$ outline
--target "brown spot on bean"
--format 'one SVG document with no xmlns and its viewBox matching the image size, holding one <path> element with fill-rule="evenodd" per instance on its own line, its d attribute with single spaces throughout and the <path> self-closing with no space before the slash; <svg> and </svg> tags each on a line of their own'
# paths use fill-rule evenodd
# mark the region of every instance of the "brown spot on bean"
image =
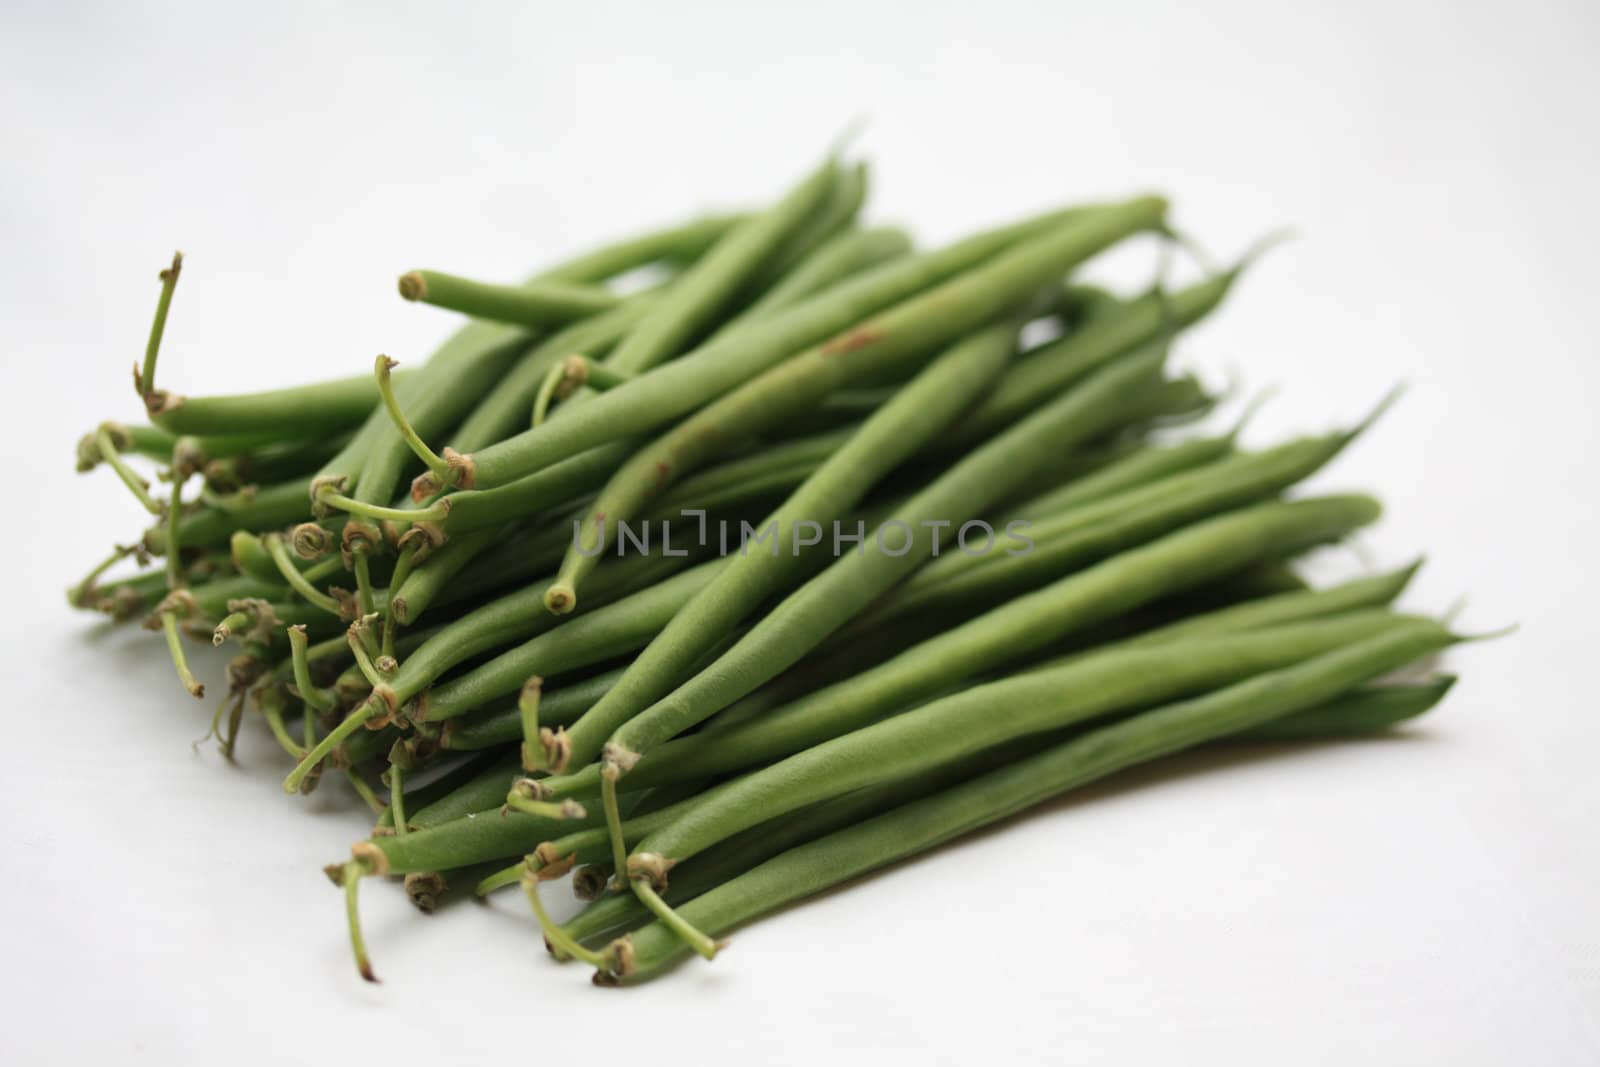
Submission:
<svg viewBox="0 0 1600 1067">
<path fill-rule="evenodd" d="M 836 338 L 823 345 L 822 353 L 829 355 L 844 354 L 861 349 L 881 339 L 883 335 L 873 327 L 860 327 Z"/>
</svg>

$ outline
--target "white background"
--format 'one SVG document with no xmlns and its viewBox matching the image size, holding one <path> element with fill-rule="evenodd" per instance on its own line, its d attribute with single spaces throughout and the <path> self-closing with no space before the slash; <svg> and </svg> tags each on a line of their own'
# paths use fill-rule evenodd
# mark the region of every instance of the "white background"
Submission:
<svg viewBox="0 0 1600 1067">
<path fill-rule="evenodd" d="M 735 1063 L 1055 1061 L 1593 1063 L 1600 1054 L 1600 849 L 1594 666 L 1597 226 L 1600 17 L 1590 4 L 949 3 L 77 5 L 36 1 L 0 15 L 0 290 L 10 504 L 7 508 L 0 1056 L 13 1063 L 346 1061 Z M 63 606 L 62 588 L 141 520 L 109 473 L 70 474 L 75 437 L 104 417 L 135 418 L 127 368 L 142 349 L 159 268 L 176 245 L 189 256 L 167 336 L 163 380 L 192 393 L 239 390 L 364 369 L 378 350 L 416 361 L 450 328 L 445 315 L 398 301 L 393 276 L 416 265 L 506 279 L 592 241 L 711 206 L 761 202 L 801 172 L 858 115 L 875 168 L 874 218 L 906 222 L 929 242 L 1065 199 L 1159 187 L 1174 193 L 1178 221 L 1223 256 L 1286 223 L 1304 236 L 1270 256 L 1183 354 L 1211 378 L 1280 385 L 1252 439 L 1351 420 L 1397 379 L 1413 387 L 1400 407 L 1318 485 L 1375 489 L 1391 507 L 1362 550 L 1383 565 L 1430 557 L 1408 603 L 1437 611 L 1470 594 L 1463 626 L 1523 625 L 1515 636 L 1451 653 L 1464 679 L 1441 710 L 1403 739 L 1185 760 L 1116 783 L 744 930 L 724 955 L 634 992 L 602 992 L 546 959 L 518 900 L 419 917 L 390 886 L 368 885 L 363 905 L 382 986 L 362 985 L 349 967 L 338 897 L 318 870 L 364 830 L 364 816 L 323 792 L 307 804 L 280 795 L 281 758 L 256 727 L 234 767 L 192 741 L 211 712 L 178 692 L 158 639 L 107 631 Z"/>
</svg>

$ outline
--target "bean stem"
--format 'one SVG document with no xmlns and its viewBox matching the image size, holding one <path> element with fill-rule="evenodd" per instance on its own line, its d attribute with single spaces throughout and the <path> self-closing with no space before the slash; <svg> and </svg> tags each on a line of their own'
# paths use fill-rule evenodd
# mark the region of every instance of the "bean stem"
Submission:
<svg viewBox="0 0 1600 1067">
<path fill-rule="evenodd" d="M 181 251 L 176 251 L 170 265 L 160 272 L 161 289 L 157 307 L 151 326 L 141 371 L 137 376 L 138 391 L 141 397 L 147 397 L 154 392 L 154 380 L 158 356 L 170 307 L 181 270 L 183 259 Z"/>
<path fill-rule="evenodd" d="M 309 603 L 337 617 L 342 614 L 339 603 L 331 596 L 317 589 L 307 577 L 307 572 L 302 572 L 295 564 L 286 542 L 281 534 L 269 533 L 263 539 L 264 545 L 288 586 Z"/>
<path fill-rule="evenodd" d="M 518 877 L 532 910 L 549 943 L 559 959 L 562 955 L 579 960 L 597 968 L 605 966 L 600 954 L 585 948 L 565 933 L 558 924 L 553 921 L 544 907 L 539 891 L 540 881 L 534 874 L 524 871 Z"/>
<path fill-rule="evenodd" d="M 375 358 L 374 373 L 382 402 L 393 424 L 417 457 L 436 475 L 443 476 L 449 466 L 447 461 L 434 452 L 422 439 L 405 415 L 394 392 L 390 372 L 399 362 L 381 354 Z"/>
<path fill-rule="evenodd" d="M 162 505 L 150 495 L 148 482 L 129 467 L 117 450 L 110 431 L 107 427 L 103 426 L 96 431 L 95 437 L 101 456 L 140 503 L 149 513 L 158 517 L 163 515 Z"/>
<path fill-rule="evenodd" d="M 693 925 L 665 902 L 650 883 L 648 878 L 641 877 L 632 879 L 631 884 L 633 891 L 638 898 L 661 922 L 694 951 L 708 961 L 714 959 L 721 945 Z"/>
<path fill-rule="evenodd" d="M 204 685 L 197 680 L 189 666 L 183 647 L 176 613 L 172 611 L 164 611 L 159 615 L 170 655 L 179 678 L 185 689 L 195 698 L 203 698 L 205 690 Z"/>
</svg>

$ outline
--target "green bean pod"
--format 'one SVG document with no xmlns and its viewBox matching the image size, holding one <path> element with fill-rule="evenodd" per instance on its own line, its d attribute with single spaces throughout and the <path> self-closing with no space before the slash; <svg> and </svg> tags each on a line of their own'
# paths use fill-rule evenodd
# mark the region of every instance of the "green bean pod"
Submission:
<svg viewBox="0 0 1600 1067">
<path fill-rule="evenodd" d="M 857 624 L 863 628 L 921 612 L 990 603 L 1060 576 L 1087 559 L 1097 558 L 1105 544 L 1124 545 L 1200 518 L 1271 496 L 1310 476 L 1337 456 L 1360 430 L 1296 440 L 1259 453 L 1240 454 L 1068 509 L 1031 524 L 1025 531 L 1026 547 L 997 545 L 997 550 L 981 554 L 947 553 L 932 562 L 882 600 Z"/>
<path fill-rule="evenodd" d="M 698 411 L 628 460 L 597 496 L 567 552 L 545 601 L 552 611 L 566 612 L 576 603 L 578 584 L 592 571 L 610 540 L 605 530 L 633 520 L 673 482 L 710 461 L 729 445 L 746 440 L 787 415 L 810 406 L 829 392 L 882 365 L 879 357 L 894 351 L 870 346 L 865 352 L 831 353 L 816 348 L 776 365 Z M 948 369 L 906 389 L 876 414 L 773 517 L 780 539 L 788 537 L 793 522 L 808 521 L 820 528 L 843 515 L 879 480 L 916 451 L 992 382 L 1011 353 L 1016 325 L 980 332 L 974 341 L 957 346 Z M 778 568 L 794 554 L 781 552 L 778 561 L 746 554 L 732 573 Z M 772 590 L 770 582 L 753 593 L 756 600 Z"/>
<path fill-rule="evenodd" d="M 1192 325 L 1219 307 L 1246 264 L 1241 264 L 1173 294 L 1153 293 L 1105 310 L 1022 362 L 966 420 L 952 437 L 952 445 L 969 444 L 993 435 L 1036 406 L 1040 398 L 1054 395 L 1112 357 L 1168 336 L 1171 331 Z"/>
<path fill-rule="evenodd" d="M 1051 644 L 1068 635 L 1182 589 L 1191 588 L 1294 545 L 1346 532 L 1377 518 L 1378 505 L 1364 496 L 1332 498 L 1262 505 L 1202 522 L 1145 545 L 1123 552 L 936 635 L 877 666 L 739 724 L 672 741 L 643 756 L 624 780 L 631 788 L 710 776 L 790 754 L 868 724 Z M 548 783 L 554 795 L 592 791 L 599 783 L 599 768 L 588 767 Z"/>
<path fill-rule="evenodd" d="M 498 486 L 604 443 L 641 434 L 688 413 L 794 353 L 831 339 L 834 350 L 851 350 L 871 344 L 893 344 L 915 350 L 964 333 L 990 319 L 1011 303 L 1031 298 L 1047 276 L 1059 273 L 1130 233 L 1160 225 L 1165 204 L 1152 198 L 1086 213 L 1076 211 L 1065 217 L 1048 215 L 973 237 L 938 252 L 893 261 L 729 334 L 602 395 L 562 417 L 469 456 L 458 457 L 454 482 L 467 488 Z M 425 479 L 412 488 L 415 496 L 430 497 L 438 485 Z M 893 313 L 875 318 L 885 307 L 898 304 Z"/>
<path fill-rule="evenodd" d="M 185 397 L 156 389 L 147 398 L 149 415 L 159 428 L 178 435 L 232 435 L 269 432 L 287 440 L 305 435 L 333 433 L 358 426 L 378 404 L 378 392 L 370 374 L 316 384 L 248 394 L 208 397 Z"/>
<path fill-rule="evenodd" d="M 545 279 L 516 285 L 501 285 L 477 281 L 437 271 L 413 270 L 401 276 L 398 285 L 402 298 L 458 312 L 469 317 L 528 328 L 561 326 L 614 308 L 621 299 L 603 288 Z"/>
<path fill-rule="evenodd" d="M 541 634 L 461 676 L 432 688 L 420 698 L 415 718 L 433 723 L 453 718 L 517 691 L 530 675 L 552 675 L 597 663 L 640 648 L 656 635 L 679 610 L 711 582 L 726 560 L 711 560 Z"/>
<path fill-rule="evenodd" d="M 786 669 L 933 553 L 939 522 L 954 528 L 972 519 L 1067 448 L 1101 428 L 1116 413 L 1118 404 L 1159 369 L 1166 352 L 1153 348 L 1116 361 L 967 456 L 892 514 L 861 552 L 834 561 L 820 576 L 793 592 L 714 665 L 688 681 L 634 672 L 637 682 L 626 679 L 567 733 L 578 764 L 588 762 L 605 746 L 624 767 L 637 755 L 702 721 Z M 882 533 L 891 523 L 908 532 L 904 551 L 891 553 Z"/>
<path fill-rule="evenodd" d="M 1002 819 L 1066 791 L 1129 767 L 1270 722 L 1332 700 L 1363 682 L 1446 647 L 1455 639 L 1439 625 L 1414 622 L 1290 666 L 1252 677 L 1208 694 L 1164 706 L 1095 730 L 1012 765 L 783 854 L 679 908 L 680 918 L 719 937 L 748 919 Z M 611 949 L 606 980 L 636 981 L 653 975 L 687 953 L 675 933 L 657 921 Z"/>
<path fill-rule="evenodd" d="M 773 207 L 746 220 L 725 235 L 679 279 L 673 290 L 621 341 L 610 362 L 617 369 L 631 374 L 646 370 L 674 357 L 724 308 L 754 271 L 774 256 L 778 248 L 824 200 L 838 178 L 837 161 L 830 157 Z"/>
</svg>

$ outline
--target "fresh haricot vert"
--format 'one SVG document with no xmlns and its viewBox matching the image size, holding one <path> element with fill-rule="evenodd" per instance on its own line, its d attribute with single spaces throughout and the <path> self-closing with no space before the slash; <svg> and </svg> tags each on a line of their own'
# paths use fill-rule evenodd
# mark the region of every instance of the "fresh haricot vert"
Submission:
<svg viewBox="0 0 1600 1067">
<path fill-rule="evenodd" d="M 735 328 L 765 313 L 780 309 L 823 289 L 841 279 L 878 265 L 911 254 L 913 244 L 903 231 L 891 227 L 863 231 L 849 230 L 838 233 L 809 251 L 805 257 L 794 262 L 792 271 L 784 275 L 725 329 Z"/>
<path fill-rule="evenodd" d="M 1223 510 L 1269 496 L 1299 482 L 1325 465 L 1366 428 L 1366 422 L 1349 431 L 1293 441 L 1259 453 L 1243 453 L 1055 513 L 1025 527 L 1026 551 L 1006 549 L 979 554 L 945 553 L 879 603 L 859 622 L 864 628 L 923 611 L 985 603 L 1036 587 L 1101 552 L 1103 543 L 1125 544 L 1140 534 L 1158 533 Z"/>
<path fill-rule="evenodd" d="M 1021 747 L 1014 744 L 887 785 L 861 790 L 765 823 L 737 835 L 673 871 L 663 898 L 676 907 L 737 877 L 782 852 L 942 790 L 1015 760 Z M 1375 735 L 1425 713 L 1440 702 L 1455 680 L 1448 676 L 1421 683 L 1374 686 L 1352 691 L 1329 702 L 1234 734 L 1228 740 L 1269 742 L 1294 739 L 1332 739 Z M 594 945 L 598 939 L 620 935 L 646 924 L 654 915 L 629 894 L 611 894 L 600 897 L 561 927 L 562 934 L 582 945 Z M 487 880 L 478 884 L 480 895 L 499 886 Z"/>
<path fill-rule="evenodd" d="M 670 630 L 637 660 L 625 679 L 568 731 L 569 759 L 550 763 L 554 770 L 585 763 L 606 749 L 606 761 L 624 773 L 640 753 L 696 724 L 789 666 L 931 554 L 938 524 L 958 525 L 981 514 L 986 506 L 1065 448 L 1086 437 L 1115 416 L 1118 403 L 1159 369 L 1166 352 L 1152 349 L 1111 365 L 972 453 L 899 508 L 856 551 L 845 555 L 808 583 L 790 595 L 713 665 L 687 684 L 705 679 L 706 693 L 679 688 L 678 667 L 663 670 L 651 660 L 668 660 L 675 649 L 665 639 L 686 640 Z M 891 544 L 883 532 L 892 525 L 905 536 Z"/>
<path fill-rule="evenodd" d="M 410 424 L 424 437 L 436 435 L 462 415 L 536 339 L 518 327 L 475 321 L 463 327 L 430 357 L 410 388 L 400 390 Z M 410 449 L 386 412 L 376 409 L 374 387 L 366 421 L 352 444 L 311 481 L 312 498 L 326 505 L 339 497 L 372 506 L 388 505 L 411 460 Z M 730 228 L 725 220 L 712 220 L 624 241 L 543 272 L 529 281 L 534 285 L 552 282 L 595 283 L 658 260 L 701 250 Z"/>
<path fill-rule="evenodd" d="M 456 455 L 449 484 L 485 488 L 503 484 L 602 444 L 645 433 L 697 408 L 794 353 L 821 343 L 841 352 L 884 343 L 909 350 L 966 332 L 1003 311 L 1006 302 L 1030 299 L 1047 277 L 1061 272 L 1125 236 L 1162 226 L 1166 203 L 1151 197 L 1090 211 L 1076 209 L 1041 217 L 973 237 L 940 251 L 891 262 L 703 346 L 596 398 L 582 409 L 471 455 Z M 413 488 L 413 496 L 428 498 L 445 483 L 425 475 Z"/>
<path fill-rule="evenodd" d="M 599 448 L 493 491 L 455 493 L 450 512 L 438 522 L 444 535 L 473 543 L 448 545 L 413 574 L 413 580 L 397 591 L 396 613 L 403 624 L 415 620 L 453 575 L 482 549 L 486 530 L 537 509 L 561 504 L 584 492 L 619 467 L 629 450 L 625 442 Z M 563 331 L 529 354 L 453 437 L 457 448 L 466 451 L 498 439 L 522 418 L 537 367 L 552 366 L 575 346 L 591 353 L 610 347 L 625 331 L 622 327 L 637 321 L 645 306 L 638 303 Z M 873 231 L 855 242 L 824 245 L 796 265 L 795 271 L 736 321 L 747 325 L 807 297 L 865 268 L 903 255 L 909 245 L 897 231 Z M 739 484 L 733 491 L 732 500 L 746 500 L 763 491 L 762 484 Z M 693 506 L 718 507 L 725 498 L 686 498 Z M 618 381 L 625 380 L 607 364 L 592 364 Z M 631 311 L 635 314 L 601 330 L 607 321 Z M 803 480 L 786 471 L 786 489 Z M 749 471 L 729 471 L 725 477 L 737 481 Z"/>
<path fill-rule="evenodd" d="M 795 277 L 803 273 L 803 268 L 831 238 L 853 225 L 866 200 L 870 182 L 869 168 L 864 161 L 846 165 L 836 164 L 835 176 L 822 199 L 750 276 L 735 295 L 735 304 L 744 303 L 743 308 L 724 321 L 718 329 L 725 329 L 753 313 L 760 313 L 759 305 L 768 299 L 773 290 L 792 282 Z M 774 300 L 780 305 L 785 299 L 781 295 Z"/>
<path fill-rule="evenodd" d="M 1052 796 L 1129 767 L 1273 721 L 1328 701 L 1371 679 L 1447 647 L 1457 639 L 1437 623 L 1416 621 L 1243 680 L 1206 694 L 1160 707 L 1099 729 L 957 787 L 787 853 L 679 908 L 680 920 L 718 937 L 748 918 L 1032 806 Z M 682 956 L 676 932 L 662 924 L 645 928 L 607 949 L 608 978 L 638 980 Z M 672 858 L 653 850 L 689 837 L 681 824 L 646 839 L 630 859 L 641 878 L 664 878 Z M 1060 696 L 1047 690 L 1034 695 L 1047 711 L 1061 706 Z M 722 803 L 693 812 L 704 824 L 722 812 Z M 940 703 L 954 707 L 980 698 L 968 692 Z"/>
<path fill-rule="evenodd" d="M 715 578 L 667 622 L 621 681 L 596 707 L 603 708 L 642 674 L 664 678 L 669 686 L 736 626 L 759 602 L 791 586 L 803 574 L 801 526 L 813 547 L 823 539 L 825 526 L 843 518 L 878 480 L 921 447 L 969 405 L 972 399 L 1005 367 L 1013 349 L 1015 324 L 988 329 L 951 349 L 866 422 L 841 448 L 761 524 L 779 543 L 775 552 L 744 552 L 729 559 Z M 563 769 L 569 758 L 566 732 L 547 731 L 538 737 L 525 736 L 526 750 L 533 755 L 538 744 L 541 767 Z M 593 709 L 578 722 L 580 727 L 598 713 Z M 608 811 L 614 778 L 607 782 Z M 696 435 L 711 432 L 696 423 Z"/>
<path fill-rule="evenodd" d="M 830 157 L 769 210 L 755 215 L 729 230 L 674 286 L 672 292 L 651 309 L 619 344 L 609 363 L 623 373 L 638 373 L 679 355 L 701 329 L 714 318 L 750 276 L 775 255 L 778 248 L 821 205 L 839 178 L 837 161 Z"/>
<path fill-rule="evenodd" d="M 604 288 L 550 280 L 504 285 L 481 282 L 441 272 L 414 269 L 401 276 L 398 285 L 400 295 L 407 300 L 430 304 L 475 318 L 525 327 L 554 327 L 609 310 L 617 305 L 620 298 Z"/>
<path fill-rule="evenodd" d="M 361 880 L 389 874 L 427 911 L 448 887 L 521 884 L 553 954 L 590 963 L 610 982 L 647 978 L 690 950 L 710 958 L 735 924 L 1121 767 L 1199 743 L 1328 741 L 1376 736 L 1438 704 L 1453 678 L 1398 683 L 1387 675 L 1452 641 L 1440 626 L 1390 607 L 1415 568 L 1320 587 L 1305 581 L 1301 555 L 1372 522 L 1378 506 L 1364 495 L 1281 499 L 1343 449 L 1348 431 L 1243 451 L 1237 429 L 1205 437 L 1182 429 L 1223 401 L 1204 372 L 1163 372 L 1168 348 L 1221 304 L 1254 254 L 1183 289 L 1156 283 L 1127 296 L 1073 276 L 1079 263 L 1142 233 L 1168 237 L 1165 200 L 1148 196 L 1060 209 L 918 254 L 901 231 L 862 226 L 868 168 L 832 157 L 757 213 L 699 219 L 583 253 L 511 287 L 419 271 L 403 279 L 403 293 L 474 318 L 427 361 L 375 359 L 372 374 L 245 395 L 181 398 L 156 371 L 181 259 L 165 272 L 135 386 L 152 422 L 102 422 L 77 445 L 77 468 L 110 467 L 145 517 L 68 591 L 70 604 L 162 631 L 181 681 L 200 692 L 187 640 L 233 646 L 210 732 L 230 755 L 253 711 L 293 768 L 285 786 L 302 795 L 327 778 L 378 814 L 370 836 L 328 872 L 343 887 L 357 967 L 373 978 L 355 908 Z M 547 913 L 540 884 L 566 876 L 590 908 L 563 925 Z"/>
<path fill-rule="evenodd" d="M 1269 238 L 1243 257 L 1235 266 L 1172 294 L 1158 289 L 1140 298 L 1105 310 L 1021 364 L 958 429 L 951 442 L 958 445 L 985 438 L 1037 404 L 1037 397 L 1069 385 L 1109 357 L 1166 336 L 1199 321 L 1217 308 L 1246 268 L 1277 239 Z"/>
<path fill-rule="evenodd" d="M 597 495 L 545 598 L 548 609 L 562 614 L 576 605 L 578 583 L 593 570 L 604 550 L 619 537 L 619 525 L 634 521 L 667 486 L 704 465 L 730 444 L 739 443 L 880 365 L 878 348 L 830 354 L 816 348 L 778 365 L 708 405 L 632 457 Z M 1011 354 L 1016 323 L 983 332 L 955 350 L 964 357 L 940 364 L 943 373 L 922 375 L 870 419 L 770 517 L 780 541 L 789 540 L 795 521 L 810 522 L 819 537 L 876 483 L 915 452 L 997 378 Z M 770 563 L 748 554 L 741 568 L 778 571 L 799 552 L 785 546 Z M 756 601 L 773 589 L 771 580 L 751 593 Z M 741 575 L 728 581 L 754 584 L 755 578 Z"/>
<path fill-rule="evenodd" d="M 722 730 L 713 726 L 698 735 L 669 742 L 641 758 L 626 779 L 632 787 L 710 776 L 783 756 L 876 721 L 903 708 L 1004 665 L 1103 619 L 1113 618 L 1157 598 L 1228 573 L 1262 557 L 1347 533 L 1377 518 L 1376 504 L 1361 497 L 1336 498 L 1261 505 L 1200 523 L 1143 546 L 1133 548 L 951 628 L 858 675 L 800 697 L 797 701 Z M 603 782 L 602 768 L 592 765 L 547 783 L 553 796 L 591 792 Z M 678 691 L 689 695 L 712 679 L 704 672 Z"/>
</svg>

